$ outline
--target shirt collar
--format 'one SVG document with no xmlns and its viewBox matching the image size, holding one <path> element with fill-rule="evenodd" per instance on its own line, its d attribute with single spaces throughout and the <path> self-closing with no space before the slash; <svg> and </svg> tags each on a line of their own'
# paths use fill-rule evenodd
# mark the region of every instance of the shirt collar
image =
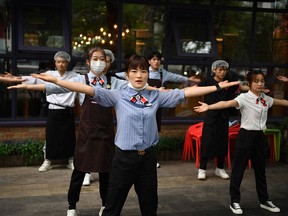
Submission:
<svg viewBox="0 0 288 216">
<path fill-rule="evenodd" d="M 142 91 L 137 91 L 134 89 L 130 87 L 127 87 L 126 90 L 128 94 L 129 97 L 132 97 L 138 94 L 146 94 L 147 90 L 146 89 L 140 90 Z"/>
<path fill-rule="evenodd" d="M 91 80 L 95 77 L 97 77 L 90 71 L 89 70 L 88 76 L 89 80 Z M 104 77 L 106 76 L 102 74 L 100 77 L 105 80 L 105 78 Z"/>
<path fill-rule="evenodd" d="M 159 67 L 158 70 L 159 71 L 153 71 L 151 66 L 149 66 L 149 73 L 159 73 L 160 69 Z"/>
<path fill-rule="evenodd" d="M 265 94 L 263 93 L 262 92 L 258 98 L 258 96 L 253 93 L 249 90 L 248 93 L 249 96 L 254 99 L 260 98 L 260 97 L 263 98 L 265 97 Z"/>
</svg>

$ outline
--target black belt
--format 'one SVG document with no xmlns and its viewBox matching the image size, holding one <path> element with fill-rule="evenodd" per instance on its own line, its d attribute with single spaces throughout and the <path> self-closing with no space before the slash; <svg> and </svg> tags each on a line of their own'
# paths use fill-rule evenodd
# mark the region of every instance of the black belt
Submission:
<svg viewBox="0 0 288 216">
<path fill-rule="evenodd" d="M 122 152 L 133 153 L 138 153 L 136 154 L 143 156 L 141 155 L 145 155 L 145 154 L 150 152 L 153 151 L 154 147 L 155 146 L 151 146 L 151 147 L 145 149 L 137 150 L 123 150 L 118 147 L 115 148 L 119 150 Z"/>
</svg>

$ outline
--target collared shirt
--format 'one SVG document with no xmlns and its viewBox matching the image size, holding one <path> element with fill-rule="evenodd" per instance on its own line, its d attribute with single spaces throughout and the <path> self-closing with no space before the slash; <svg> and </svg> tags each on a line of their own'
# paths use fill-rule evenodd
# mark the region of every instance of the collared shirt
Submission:
<svg viewBox="0 0 288 216">
<path fill-rule="evenodd" d="M 179 83 L 184 82 L 184 83 L 188 82 L 188 77 L 187 77 L 177 74 L 170 72 L 164 69 L 161 69 L 162 73 L 163 73 L 162 84 L 162 85 L 166 82 L 174 82 Z M 149 68 L 149 78 L 152 79 L 156 79 L 160 80 L 161 79 L 160 70 L 160 68 L 157 72 L 153 72 L 151 66 Z M 122 78 L 126 78 L 125 72 L 120 72 L 115 74 L 118 76 Z"/>
<path fill-rule="evenodd" d="M 70 91 L 66 89 L 51 83 L 45 83 L 45 87 L 46 89 L 47 95 L 63 93 L 64 92 L 70 92 Z M 111 77 L 111 89 L 123 89 L 127 87 L 128 81 L 115 78 L 116 77 Z M 69 81 L 73 82 L 77 82 L 81 83 L 86 84 L 85 76 L 80 74 L 76 74 L 75 76 L 68 80 Z M 101 75 L 101 77 L 104 81 L 104 85 L 102 87 L 97 81 L 95 85 L 97 87 L 101 87 L 106 88 L 107 86 L 107 78 L 105 75 Z M 91 87 L 92 86 L 91 82 L 95 76 L 91 71 L 86 75 L 88 75 L 88 79 Z M 86 94 L 81 93 L 79 95 L 79 102 L 81 106 L 84 101 L 85 95 Z"/>
<path fill-rule="evenodd" d="M 240 109 L 241 115 L 241 128 L 243 128 L 247 130 L 265 130 L 266 128 L 266 123 L 268 114 L 268 110 L 273 104 L 273 98 L 262 93 L 261 93 L 260 97 L 262 97 L 266 102 L 266 106 L 265 106 L 260 102 L 256 103 L 257 98 L 260 98 L 254 94 L 250 91 L 246 92 L 248 93 L 243 93 L 238 96 L 238 97 L 234 99 L 238 102 L 239 106 L 237 109 Z"/>
<path fill-rule="evenodd" d="M 146 106 L 139 101 L 133 103 L 129 100 L 138 93 L 136 91 L 128 86 L 125 90 L 111 90 L 109 91 L 102 88 L 95 87 L 95 96 L 93 99 L 103 106 L 109 107 L 114 106 L 115 108 L 117 119 L 117 131 L 115 139 L 115 145 L 123 150 L 138 150 L 145 149 L 157 144 L 158 140 L 159 140 L 156 119 L 156 112 L 159 107 L 175 107 L 180 102 L 185 100 L 184 94 L 184 90 L 177 89 L 165 92 L 161 92 L 156 90 L 150 91 L 144 90 L 140 93 L 146 98 L 147 98 L 151 106 Z"/>
<path fill-rule="evenodd" d="M 49 109 L 65 109 L 65 107 L 74 107 L 75 105 L 75 100 L 78 94 L 77 92 L 71 92 L 65 91 L 67 92 L 62 92 L 59 94 L 47 94 L 46 100 L 49 102 Z M 53 76 L 61 80 L 69 80 L 78 75 L 76 74 L 78 73 L 71 71 L 67 71 L 61 76 L 58 71 L 54 70 L 50 70 L 45 72 L 45 73 Z M 42 84 L 46 83 L 44 81 L 40 79 L 34 78 L 31 76 L 22 77 L 28 80 L 22 83 L 31 84 Z"/>
</svg>

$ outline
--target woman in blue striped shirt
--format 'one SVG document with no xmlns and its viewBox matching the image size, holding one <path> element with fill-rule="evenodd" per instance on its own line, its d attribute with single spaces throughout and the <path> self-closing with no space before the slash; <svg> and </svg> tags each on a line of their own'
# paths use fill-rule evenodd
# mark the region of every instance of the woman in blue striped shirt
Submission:
<svg viewBox="0 0 288 216">
<path fill-rule="evenodd" d="M 34 76 L 57 85 L 64 87 L 73 91 L 85 93 L 89 95 L 99 104 L 106 107 L 115 107 L 117 119 L 117 130 L 115 140 L 116 149 L 113 159 L 112 169 L 110 175 L 108 196 L 103 216 L 119 216 L 130 189 L 133 185 L 138 196 L 141 213 L 144 216 L 153 216 L 157 215 L 158 198 L 157 189 L 156 153 L 153 148 L 159 140 L 156 119 L 156 112 L 159 107 L 175 107 L 179 102 L 184 101 L 186 97 L 192 97 L 199 96 L 239 84 L 239 82 L 221 82 L 215 86 L 195 87 L 188 87 L 184 89 L 176 89 L 168 91 L 147 90 L 148 71 L 149 65 L 145 58 L 134 54 L 129 60 L 126 73 L 129 83 L 127 88 L 123 90 L 107 90 L 103 88 L 92 87 L 78 83 L 61 80 L 55 78 L 44 74 L 35 74 Z M 46 89 L 53 86 L 46 85 Z"/>
</svg>

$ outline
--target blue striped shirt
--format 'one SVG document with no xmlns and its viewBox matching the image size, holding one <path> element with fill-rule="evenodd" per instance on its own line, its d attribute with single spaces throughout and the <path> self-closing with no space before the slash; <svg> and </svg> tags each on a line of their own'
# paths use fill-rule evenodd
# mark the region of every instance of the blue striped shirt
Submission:
<svg viewBox="0 0 288 216">
<path fill-rule="evenodd" d="M 115 145 L 123 150 L 139 150 L 148 148 L 157 144 L 159 139 L 156 120 L 156 112 L 159 107 L 165 107 L 169 108 L 174 107 L 180 102 L 185 100 L 184 94 L 184 90 L 175 89 L 170 91 L 162 92 L 156 90 L 150 91 L 145 90 L 141 91 L 142 95 L 147 98 L 151 106 L 146 106 L 139 101 L 132 103 L 129 99 L 138 93 L 136 91 L 128 86 L 125 90 L 109 90 L 95 87 L 95 96 L 93 99 L 103 106 L 108 107 L 114 106 L 117 118 L 117 130 L 115 140 Z"/>
</svg>

